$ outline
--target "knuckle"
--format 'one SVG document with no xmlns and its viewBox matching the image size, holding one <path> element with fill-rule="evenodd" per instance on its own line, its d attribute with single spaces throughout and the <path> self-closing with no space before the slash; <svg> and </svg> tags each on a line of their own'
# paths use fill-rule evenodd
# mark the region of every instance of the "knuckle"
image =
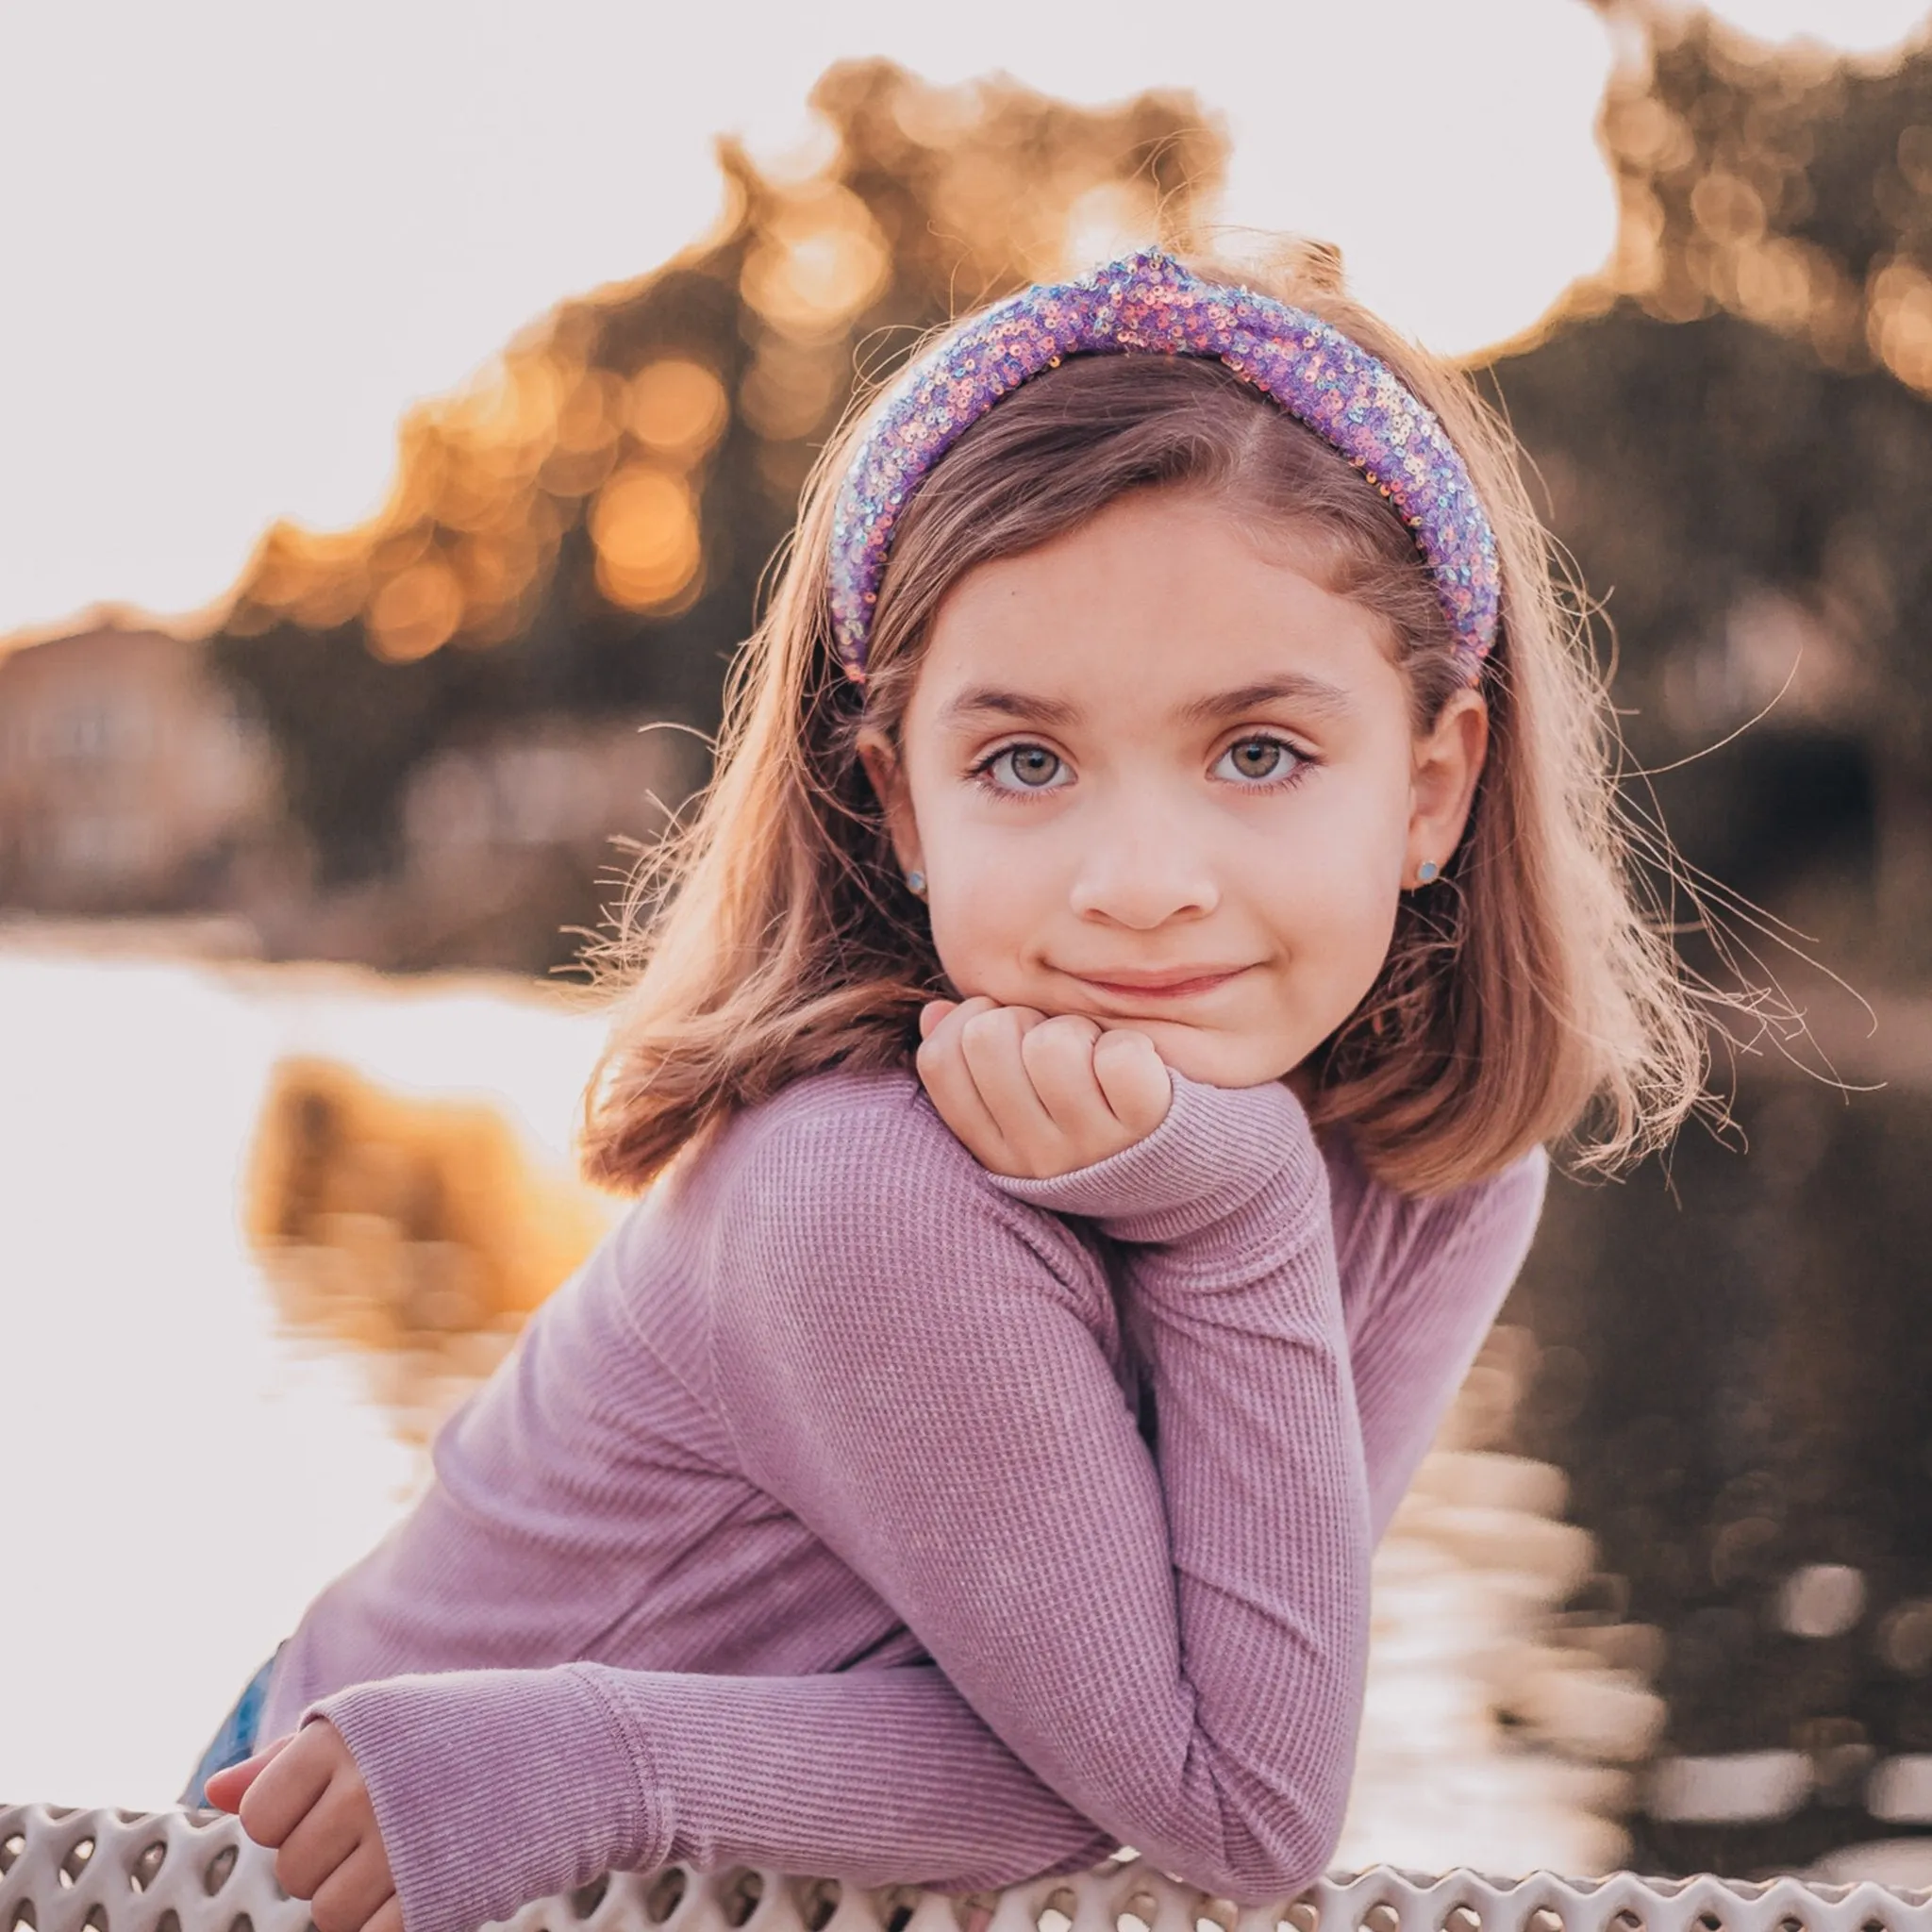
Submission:
<svg viewBox="0 0 1932 1932">
<path fill-rule="evenodd" d="M 1145 1035 L 1133 1031 L 1115 1030 L 1102 1034 L 1094 1046 L 1096 1056 L 1104 1054 L 1109 1061 L 1124 1063 L 1153 1053 L 1152 1043 Z"/>
<path fill-rule="evenodd" d="M 1074 1030 L 1062 1027 L 1058 1021 L 1049 1021 L 1029 1033 L 1022 1042 L 1023 1058 L 1029 1067 L 1058 1070 L 1075 1067 L 1086 1058 L 1088 1049 L 1084 1039 Z"/>
<path fill-rule="evenodd" d="M 259 1794 L 258 1781 L 243 1797 L 237 1814 L 245 1833 L 258 1844 L 271 1847 L 279 1846 L 288 1833 L 269 1807 L 267 1798 Z"/>
<path fill-rule="evenodd" d="M 1049 1020 L 1028 1030 L 1019 1039 L 1022 1057 L 1030 1061 L 1053 1053 L 1062 1038 L 1055 1021 Z"/>
<path fill-rule="evenodd" d="M 1008 1030 L 1003 1009 L 985 1009 L 967 1017 L 960 1029 L 962 1042 L 971 1047 L 983 1047 L 995 1042 L 1005 1036 Z"/>
</svg>

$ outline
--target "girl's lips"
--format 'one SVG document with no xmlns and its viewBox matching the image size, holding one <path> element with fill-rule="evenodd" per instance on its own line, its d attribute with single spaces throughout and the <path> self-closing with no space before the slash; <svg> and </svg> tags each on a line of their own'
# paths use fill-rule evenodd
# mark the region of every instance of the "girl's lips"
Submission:
<svg viewBox="0 0 1932 1932">
<path fill-rule="evenodd" d="M 1249 969 L 1245 967 L 1235 967 L 1170 977 L 1131 982 L 1113 981 L 1084 974 L 1069 974 L 1089 986 L 1114 998 L 1128 1001 L 1138 1000 L 1185 998 L 1210 991 L 1235 979 Z"/>
</svg>

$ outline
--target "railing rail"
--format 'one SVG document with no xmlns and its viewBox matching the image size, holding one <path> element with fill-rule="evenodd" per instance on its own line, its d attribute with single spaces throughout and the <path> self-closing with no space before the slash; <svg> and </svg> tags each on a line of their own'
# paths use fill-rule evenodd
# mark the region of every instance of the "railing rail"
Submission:
<svg viewBox="0 0 1932 1932">
<path fill-rule="evenodd" d="M 1240 1908 L 1128 1860 L 1067 1877 L 1045 1878 L 966 1900 L 908 1888 L 868 1889 L 742 1868 L 708 1873 L 675 1865 L 651 1874 L 616 1874 L 575 1894 L 531 1902 L 507 1922 L 510 1932 L 1274 1932 L 1284 1926 L 1298 1932 L 1932 1932 L 1932 1896 L 1866 1882 L 1836 1886 L 1786 1877 L 1754 1883 L 1711 1877 L 1647 1878 L 1626 1873 L 1576 1880 L 1541 1873 L 1508 1880 L 1458 1870 L 1436 1877 L 1382 1867 L 1325 1878 L 1298 1899 Z M 210 1812 L 96 1810 L 0 1806 L 0 1932 L 308 1932 L 308 1908 L 275 1883 L 272 1855 L 246 1839 L 233 1816 Z"/>
</svg>

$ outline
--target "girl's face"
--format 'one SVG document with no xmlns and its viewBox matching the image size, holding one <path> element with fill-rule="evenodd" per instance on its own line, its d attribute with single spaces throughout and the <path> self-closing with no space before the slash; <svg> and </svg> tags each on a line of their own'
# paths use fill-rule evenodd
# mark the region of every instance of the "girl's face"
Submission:
<svg viewBox="0 0 1932 1932">
<path fill-rule="evenodd" d="M 1085 526 L 1030 552 L 971 570 L 942 601 L 903 724 L 899 755 L 875 735 L 860 745 L 904 868 L 924 872 L 937 955 L 958 993 L 1144 1029 L 1171 1067 L 1208 1084 L 1244 1087 L 1287 1074 L 1351 1013 L 1375 981 L 1390 942 L 1400 893 L 1424 861 L 1445 863 L 1463 828 L 1486 746 L 1486 709 L 1475 692 L 1459 693 L 1420 740 L 1384 622 L 1297 568 L 1291 537 L 1260 549 L 1224 508 L 1199 494 L 1147 489 L 1117 499 Z"/>
</svg>

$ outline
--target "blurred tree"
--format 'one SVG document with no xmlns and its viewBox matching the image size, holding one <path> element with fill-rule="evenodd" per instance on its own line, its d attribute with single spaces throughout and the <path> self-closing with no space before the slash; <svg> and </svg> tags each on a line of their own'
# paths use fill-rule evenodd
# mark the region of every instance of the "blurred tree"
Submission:
<svg viewBox="0 0 1932 1932">
<path fill-rule="evenodd" d="M 733 194 L 721 229 L 658 272 L 563 306 L 509 346 L 470 391 L 414 409 L 403 424 L 395 482 L 385 508 L 364 527 L 326 536 L 278 524 L 259 546 L 213 645 L 216 662 L 263 714 L 278 744 L 291 809 L 312 842 L 325 883 L 368 876 L 393 859 L 399 793 L 410 770 L 437 748 L 532 712 L 647 711 L 713 726 L 727 657 L 751 627 L 758 578 L 789 526 L 802 482 L 858 378 L 889 373 L 923 331 L 970 304 L 1151 235 L 1185 246 L 1198 199 L 1219 182 L 1226 141 L 1187 96 L 1150 92 L 1113 108 L 1075 109 L 1002 78 L 939 90 L 881 60 L 834 66 L 811 96 L 836 144 L 824 168 L 802 179 L 768 176 L 729 142 L 719 151 Z"/>
<path fill-rule="evenodd" d="M 1622 237 L 1608 275 L 1574 292 L 1533 348 L 1498 359 L 1491 373 L 1541 472 L 1553 519 L 1593 592 L 1607 593 L 1633 751 L 1647 762 L 1674 760 L 1773 708 L 1735 750 L 1686 769 L 1660 789 L 1696 858 L 1770 903 L 1790 906 L 1807 867 L 1840 875 L 1828 894 L 1838 958 L 1874 944 L 1873 963 L 1909 975 L 1932 966 L 1932 668 L 1924 613 L 1932 605 L 1932 539 L 1924 513 L 1932 477 L 1932 52 L 1923 47 L 1864 71 L 1803 46 L 1772 52 L 1703 17 L 1642 16 L 1644 54 L 1614 79 L 1601 122 L 1623 197 Z"/>
</svg>

